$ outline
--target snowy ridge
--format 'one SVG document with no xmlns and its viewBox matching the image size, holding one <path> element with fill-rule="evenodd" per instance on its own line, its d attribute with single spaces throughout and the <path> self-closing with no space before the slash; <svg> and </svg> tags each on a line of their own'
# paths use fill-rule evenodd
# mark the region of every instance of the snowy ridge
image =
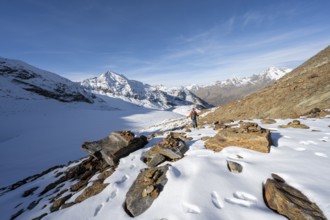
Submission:
<svg viewBox="0 0 330 220">
<path fill-rule="evenodd" d="M 50 72 L 39 69 L 21 61 L 2 58 L 0 58 L 0 97 L 3 97 L 19 99 L 32 99 L 36 100 L 45 99 L 55 99 L 64 102 L 82 102 L 93 103 L 95 96 L 92 94 L 85 91 L 80 85 L 60 76 Z"/>
<path fill-rule="evenodd" d="M 228 86 L 239 87 L 244 86 L 250 84 L 256 84 L 262 82 L 266 82 L 280 79 L 282 77 L 286 74 L 293 70 L 288 68 L 283 67 L 279 68 L 280 67 L 270 67 L 259 74 L 255 74 L 249 77 L 236 77 L 222 81 L 216 81 L 216 82 L 204 85 L 193 85 L 186 87 L 190 90 L 197 90 L 203 88 L 211 87 L 215 86 L 224 87 L 230 87 Z"/>
<path fill-rule="evenodd" d="M 163 88 L 158 88 L 157 86 L 153 86 L 137 81 L 128 79 L 124 76 L 120 74 L 110 71 L 109 71 L 99 76 L 84 80 L 81 84 L 83 87 L 93 92 L 93 93 L 119 98 L 137 105 L 142 106 L 147 108 L 160 109 L 167 109 L 171 108 L 175 106 L 196 104 L 197 105 L 202 105 L 205 107 L 207 107 L 205 103 L 197 97 L 193 95 L 190 91 L 183 89 L 179 91 L 167 90 Z"/>
</svg>

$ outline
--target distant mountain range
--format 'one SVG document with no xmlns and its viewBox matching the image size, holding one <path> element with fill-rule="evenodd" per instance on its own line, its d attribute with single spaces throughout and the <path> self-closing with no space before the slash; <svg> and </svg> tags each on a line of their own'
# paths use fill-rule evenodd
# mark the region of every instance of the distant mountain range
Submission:
<svg viewBox="0 0 330 220">
<path fill-rule="evenodd" d="M 269 85 L 282 77 L 291 71 L 291 69 L 285 68 L 270 67 L 264 71 L 259 74 L 255 74 L 249 77 L 245 77 L 228 79 L 224 81 L 217 81 L 214 83 L 206 85 L 194 85 L 188 87 L 195 95 L 209 103 L 215 106 L 222 105 L 232 101 L 237 100 L 256 91 Z"/>
<path fill-rule="evenodd" d="M 81 84 L 85 89 L 90 91 L 95 94 L 104 95 L 112 97 L 116 97 L 143 107 L 158 109 L 169 109 L 175 106 L 190 105 L 195 105 L 200 106 L 204 108 L 210 107 L 210 105 L 202 100 L 192 93 L 187 89 L 183 87 L 179 88 L 167 89 L 166 87 L 154 86 L 149 85 L 138 81 L 128 79 L 124 76 L 120 74 L 113 72 L 109 71 L 100 75 L 101 76 L 84 80 Z"/>
<path fill-rule="evenodd" d="M 218 108 L 207 116 L 206 121 L 212 121 L 230 119 L 269 118 L 293 118 L 308 114 L 322 110 L 329 111 L 330 107 L 330 46 L 329 46 L 289 73 L 284 76 L 268 87 L 260 90 L 237 101 L 229 103 Z"/>
</svg>

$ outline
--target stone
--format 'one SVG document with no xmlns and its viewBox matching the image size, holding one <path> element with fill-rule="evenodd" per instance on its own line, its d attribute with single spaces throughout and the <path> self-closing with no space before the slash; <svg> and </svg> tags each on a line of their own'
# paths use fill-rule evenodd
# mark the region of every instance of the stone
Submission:
<svg viewBox="0 0 330 220">
<path fill-rule="evenodd" d="M 272 124 L 276 123 L 276 120 L 272 119 L 262 119 L 261 122 L 263 124 Z"/>
<path fill-rule="evenodd" d="M 39 188 L 37 185 L 36 187 L 34 187 L 28 190 L 24 191 L 23 195 L 22 196 L 22 197 L 26 197 L 32 195 L 35 190 Z"/>
<path fill-rule="evenodd" d="M 169 135 L 160 142 L 153 146 L 147 151 L 142 154 L 141 160 L 145 162 L 149 167 L 155 167 L 165 161 L 174 161 L 180 159 L 184 156 L 184 153 L 189 149 L 187 149 L 185 141 L 184 142 L 185 137 L 183 137 L 179 134 L 171 132 Z"/>
<path fill-rule="evenodd" d="M 40 220 L 44 217 L 48 215 L 47 213 L 43 213 L 43 214 L 37 217 L 32 219 L 33 220 Z"/>
<path fill-rule="evenodd" d="M 67 195 L 59 199 L 55 200 L 50 208 L 50 211 L 53 212 L 58 210 L 65 202 L 66 201 L 70 198 L 71 198 L 72 194 L 68 194 L 70 195 Z"/>
<path fill-rule="evenodd" d="M 168 180 L 166 176 L 166 172 L 168 171 L 169 165 L 159 167 L 147 168 L 142 170 L 128 191 L 126 195 L 124 206 L 126 213 L 131 216 L 135 217 L 141 214 L 145 211 L 151 206 L 153 202 L 159 195 L 165 186 Z"/>
<path fill-rule="evenodd" d="M 228 161 L 227 159 L 227 166 L 230 172 L 235 173 L 241 173 L 243 169 L 243 166 L 242 165 L 238 163 L 233 161 Z"/>
<path fill-rule="evenodd" d="M 108 186 L 106 185 L 110 185 L 109 184 L 105 184 L 101 181 L 99 180 L 95 180 L 92 185 L 86 188 L 75 200 L 76 203 L 79 203 L 95 195 L 96 195 L 102 191 L 104 191 L 102 190 Z"/>
<path fill-rule="evenodd" d="M 277 174 L 276 180 L 268 179 L 264 185 L 264 199 L 266 204 L 269 208 L 286 217 L 291 220 L 326 220 L 326 218 L 322 212 L 317 205 L 309 200 L 303 193 L 289 185 L 285 183 L 284 179 L 280 177 L 280 181 L 277 181 L 279 176 Z"/>
<path fill-rule="evenodd" d="M 308 129 L 310 128 L 306 125 L 304 124 L 300 124 L 302 123 L 298 120 L 292 120 L 294 121 L 290 122 L 286 125 L 280 125 L 277 127 L 282 128 L 297 128 L 304 129 Z"/>
<path fill-rule="evenodd" d="M 84 150 L 90 154 L 98 158 L 102 157 L 109 165 L 113 166 L 117 164 L 120 158 L 124 157 L 137 150 L 144 147 L 148 142 L 146 136 L 137 137 L 130 131 L 117 131 L 110 134 L 110 135 L 100 140 L 91 142 L 84 142 L 81 147 Z"/>
<path fill-rule="evenodd" d="M 241 122 L 239 128 L 227 128 L 219 131 L 216 135 L 205 142 L 205 147 L 212 150 L 217 151 L 221 151 L 224 147 L 235 146 L 246 148 L 252 150 L 258 151 L 264 153 L 270 153 L 270 148 L 271 142 L 270 131 L 267 129 L 261 128 L 258 124 L 249 122 Z"/>
</svg>

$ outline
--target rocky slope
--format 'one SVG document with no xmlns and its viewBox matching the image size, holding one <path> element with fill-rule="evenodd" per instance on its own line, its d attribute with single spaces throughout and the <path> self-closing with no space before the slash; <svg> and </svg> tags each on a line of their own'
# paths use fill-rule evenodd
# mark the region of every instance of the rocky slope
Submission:
<svg viewBox="0 0 330 220">
<path fill-rule="evenodd" d="M 7 59 L 0 57 L 0 96 L 3 97 L 28 100 L 33 99 L 35 100 L 48 98 L 57 100 L 63 102 L 82 102 L 93 103 L 95 98 L 93 94 L 85 91 L 80 85 L 69 80 L 52 73 L 42 70 L 20 61 Z"/>
<path fill-rule="evenodd" d="M 271 67 L 259 74 L 255 74 L 249 77 L 236 78 L 228 79 L 224 81 L 218 81 L 213 84 L 202 86 L 197 86 L 195 85 L 188 88 L 197 96 L 211 104 L 215 106 L 223 105 L 229 102 L 239 99 L 256 91 L 269 85 L 282 77 L 286 74 L 292 69 L 284 68 Z"/>
<path fill-rule="evenodd" d="M 330 45 L 316 55 L 308 60 L 297 68 L 280 79 L 272 85 L 265 88 L 242 99 L 228 104 L 222 107 L 220 107 L 206 117 L 205 120 L 210 121 L 229 119 L 268 118 L 282 118 L 297 117 L 307 113 L 314 108 L 325 109 L 330 109 Z"/>
<path fill-rule="evenodd" d="M 183 89 L 176 91 L 162 89 L 156 86 L 152 86 L 138 81 L 128 79 L 122 75 L 109 71 L 100 75 L 101 76 L 84 80 L 81 85 L 94 93 L 119 98 L 124 100 L 144 107 L 158 109 L 167 109 L 171 108 L 175 106 L 186 105 L 192 105 L 192 104 L 204 106 L 205 107 L 209 107 L 209 105 L 193 94 L 189 91 Z"/>
</svg>

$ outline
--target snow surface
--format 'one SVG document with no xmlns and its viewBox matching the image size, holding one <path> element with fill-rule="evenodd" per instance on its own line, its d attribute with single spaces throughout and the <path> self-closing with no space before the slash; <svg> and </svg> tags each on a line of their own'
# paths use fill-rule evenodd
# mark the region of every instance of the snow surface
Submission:
<svg viewBox="0 0 330 220">
<path fill-rule="evenodd" d="M 311 129 L 281 129 L 277 125 L 286 124 L 291 120 L 277 120 L 276 124 L 261 126 L 270 129 L 274 143 L 269 154 L 261 153 L 233 146 L 217 152 L 205 149 L 202 137 L 215 135 L 216 131 L 209 127 L 192 130 L 188 135 L 194 139 L 187 143 L 189 147 L 184 158 L 172 163 L 167 175 L 168 181 L 160 195 L 148 210 L 134 219 L 192 220 L 197 219 L 224 219 L 228 220 L 257 219 L 277 220 L 285 218 L 268 209 L 264 203 L 262 195 L 262 184 L 275 173 L 283 177 L 287 183 L 300 190 L 319 206 L 328 219 L 330 215 L 330 190 L 328 186 L 330 179 L 329 171 L 330 159 L 330 118 L 322 119 L 301 119 L 302 123 L 307 124 Z M 45 114 L 22 111 L 7 114 L 1 118 L 19 126 L 12 126 L 8 128 L 1 125 L 1 148 L 3 152 L 1 161 L 2 184 L 11 182 L 14 178 L 7 169 L 17 172 L 15 178 L 24 177 L 28 172 L 32 173 L 52 165 L 78 158 L 85 155 L 79 148 L 82 141 L 102 138 L 114 130 L 133 129 L 137 135 L 147 135 L 153 132 L 181 126 L 191 122 L 184 117 L 189 111 L 189 107 L 178 108 L 179 115 L 172 112 L 123 108 L 123 111 L 105 110 L 67 106 L 63 107 L 53 103 Z M 139 150 L 120 160 L 119 166 L 113 174 L 104 181 L 110 184 L 99 194 L 69 208 L 48 214 L 44 220 L 73 219 L 87 220 L 122 219 L 131 219 L 123 209 L 125 195 L 141 169 L 147 167 L 140 159 L 142 153 L 166 136 L 167 132 L 163 136 L 154 138 L 145 148 Z M 9 219 L 11 215 L 35 200 L 42 189 L 55 179 L 55 174 L 67 168 L 63 167 L 56 170 L 17 190 L 0 195 L 0 205 L 4 219 Z M 48 201 L 43 200 L 31 211 L 26 211 L 16 219 L 26 220 L 39 216 L 51 206 Z M 239 174 L 229 173 L 226 160 L 236 161 L 243 166 L 243 172 Z M 34 186 L 40 186 L 33 196 L 25 200 L 21 196 L 23 192 Z M 20 161 L 29 154 L 32 158 L 26 161 Z M 9 150 L 10 145 L 20 149 L 15 151 Z M 72 201 L 78 196 L 77 194 L 66 202 Z M 117 108 L 124 104 L 117 102 Z M 36 165 L 44 167 L 27 168 Z M 25 117 L 25 122 L 18 122 Z M 253 120 L 259 124 L 260 120 Z M 4 130 L 7 135 L 3 135 Z"/>
</svg>

